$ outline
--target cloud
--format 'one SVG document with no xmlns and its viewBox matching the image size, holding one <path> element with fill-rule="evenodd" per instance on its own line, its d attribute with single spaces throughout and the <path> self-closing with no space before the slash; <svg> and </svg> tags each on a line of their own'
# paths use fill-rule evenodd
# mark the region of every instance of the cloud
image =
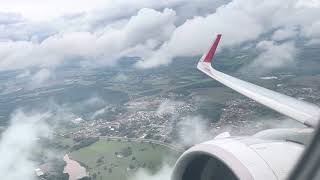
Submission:
<svg viewBox="0 0 320 180">
<path fill-rule="evenodd" d="M 309 43 L 314 43 L 319 44 L 320 42 L 320 21 L 317 21 L 315 22 L 310 26 L 305 29 L 305 33 L 307 37 L 311 39 Z"/>
<path fill-rule="evenodd" d="M 179 102 L 170 100 L 166 100 L 162 102 L 161 103 L 158 108 L 156 112 L 159 115 L 169 114 L 173 114 L 177 112 L 176 111 L 177 106 L 184 104 L 182 103 L 184 102 Z"/>
<path fill-rule="evenodd" d="M 308 7 L 315 8 L 320 7 L 320 1 L 318 0 L 299 0 L 297 4 L 297 6 Z"/>
<path fill-rule="evenodd" d="M 275 29 L 279 29 L 274 36 L 275 39 L 279 40 L 284 38 L 283 32 L 293 27 L 300 28 L 302 32 L 307 31 L 312 24 L 317 21 L 320 14 L 319 7 L 299 6 L 297 0 L 283 0 L 285 1 L 269 0 L 260 1 L 252 0 L 234 0 L 229 3 L 220 7 L 213 13 L 206 16 L 195 17 L 192 19 L 188 20 L 174 31 L 169 41 L 163 43 L 161 47 L 151 55 L 144 57 L 142 61 L 137 64 L 138 67 L 145 68 L 150 68 L 159 66 L 169 64 L 174 57 L 181 56 L 196 56 L 201 54 L 207 50 L 210 44 L 218 33 L 223 33 L 223 40 L 221 43 L 221 48 L 237 46 L 243 43 L 261 38 L 261 35 L 268 33 Z M 290 32 L 287 36 L 294 37 L 294 32 Z M 307 36 L 303 33 L 301 33 L 302 38 Z M 311 29 L 309 32 L 313 32 Z"/>
<path fill-rule="evenodd" d="M 67 61 L 77 61 L 78 63 L 82 61 L 93 61 L 92 64 L 109 65 L 114 64 L 117 59 L 125 55 L 128 55 L 130 49 L 140 45 L 143 46 L 154 46 L 160 41 L 167 38 L 175 28 L 174 24 L 175 14 L 174 10 L 166 9 L 161 12 L 156 11 L 152 9 L 141 9 L 137 15 L 131 17 L 129 21 L 121 28 L 108 28 L 103 32 L 99 33 L 83 32 L 71 32 L 59 34 L 50 37 L 39 43 L 27 41 L 5 42 L 0 42 L 0 70 L 17 69 L 26 68 L 35 66 L 40 67 L 54 67 Z"/>
<path fill-rule="evenodd" d="M 53 76 L 52 72 L 48 69 L 42 69 L 37 72 L 31 77 L 32 85 L 40 85 L 51 79 Z"/>
<path fill-rule="evenodd" d="M 89 11 L 102 5 L 106 4 L 104 0 L 93 0 L 89 2 L 85 0 L 78 0 L 77 3 L 71 2 L 66 2 L 62 0 L 51 1 L 33 0 L 26 1 L 16 0 L 9 1 L 5 1 L 1 2 L 2 6 L 2 10 L 10 12 L 19 12 L 25 17 L 31 20 L 35 20 L 40 21 L 51 19 L 58 17 L 64 14 L 74 13 L 86 11 Z"/>
<path fill-rule="evenodd" d="M 272 70 L 288 66 L 289 65 L 294 63 L 295 61 L 296 54 L 298 53 L 298 50 L 295 45 L 294 42 L 290 41 L 283 43 L 279 44 L 273 41 L 262 41 L 257 44 L 256 48 L 261 51 L 260 55 L 255 59 L 253 61 L 249 66 L 241 70 L 243 70 L 249 71 L 247 70 L 255 71 L 255 73 L 262 74 L 266 73 Z"/>
<path fill-rule="evenodd" d="M 17 23 L 23 21 L 23 19 L 21 15 L 17 13 L 10 13 L 0 12 L 0 24 L 12 24 Z"/>
<path fill-rule="evenodd" d="M 198 56 L 207 50 L 211 42 L 217 33 L 223 33 L 223 40 L 219 49 L 235 47 L 249 41 L 261 41 L 262 37 L 273 32 L 272 39 L 277 41 L 294 40 L 297 36 L 308 39 L 310 43 L 320 42 L 318 27 L 320 13 L 317 1 L 295 0 L 265 0 L 261 1 L 253 0 L 220 0 L 216 1 L 204 0 L 199 1 L 175 0 L 170 1 L 162 0 L 157 1 L 151 0 L 127 1 L 122 0 L 106 1 L 95 0 L 94 3 L 81 1 L 77 5 L 60 1 L 36 3 L 35 7 L 31 8 L 34 13 L 44 14 L 44 21 L 36 22 L 24 17 L 32 10 L 25 9 L 24 3 L 18 3 L 14 0 L 3 4 L 7 11 L 17 12 L 13 14 L 0 13 L 0 61 L 0 70 L 9 70 L 33 67 L 48 68 L 74 63 L 79 64 L 88 68 L 104 65 L 113 65 L 122 57 L 131 56 L 140 57 L 141 61 L 135 65 L 141 68 L 150 68 L 168 64 L 177 56 Z M 56 14 L 52 16 L 51 9 L 55 10 Z M 31 4 L 38 0 L 31 0 Z M 57 10 L 51 7 L 59 7 Z M 57 17 L 52 19 L 48 17 Z"/>
<path fill-rule="evenodd" d="M 72 16 L 76 14 L 81 14 L 88 20 L 96 20 L 115 19 L 123 17 L 128 17 L 135 13 L 142 8 L 151 8 L 157 10 L 167 8 L 175 8 L 181 13 L 183 17 L 189 17 L 195 13 L 201 13 L 199 14 L 210 12 L 215 7 L 225 3 L 226 0 L 217 0 L 213 1 L 209 0 L 198 0 L 194 1 L 186 0 L 169 0 L 171 1 L 163 0 L 138 0 L 134 1 L 120 0 L 107 1 L 103 0 L 94 0 L 90 1 L 82 0 L 78 0 L 76 4 L 72 2 L 66 2 L 62 0 L 58 0 L 54 1 L 46 0 L 38 1 L 40 0 L 30 0 L 27 2 L 19 0 L 12 0 L 3 2 L 2 3 L 2 10 L 9 12 L 19 12 L 25 17 L 30 20 L 37 21 L 45 21 L 54 19 L 65 15 Z M 30 8 L 30 3 L 32 5 Z"/>
<path fill-rule="evenodd" d="M 296 36 L 297 38 L 298 33 L 295 29 L 291 28 L 288 28 L 284 29 L 280 29 L 274 32 L 272 36 L 272 39 L 277 41 L 281 41 L 291 39 L 295 39 Z"/>
<path fill-rule="evenodd" d="M 113 78 L 116 82 L 117 81 L 123 82 L 128 80 L 128 76 L 123 73 L 119 73 Z"/>
<path fill-rule="evenodd" d="M 87 108 L 90 108 L 99 106 L 103 106 L 107 103 L 101 98 L 96 96 L 94 96 L 90 98 L 82 102 L 81 101 L 81 106 L 83 106 Z"/>
<path fill-rule="evenodd" d="M 189 116 L 182 118 L 182 120 L 177 124 L 178 138 L 178 144 L 184 145 L 185 146 L 189 146 L 193 145 L 209 140 L 213 138 L 213 134 L 211 134 L 207 124 L 205 123 L 208 122 L 201 117 L 199 116 Z"/>
<path fill-rule="evenodd" d="M 0 22 L 0 42 L 24 41 L 33 42 L 40 42 L 49 37 L 57 33 L 58 32 L 57 27 L 56 27 L 52 24 L 48 22 L 44 22 L 38 23 L 28 22 L 24 20 L 20 22 L 17 22 L 10 20 L 7 19 L 8 23 L 6 24 L 1 24 Z"/>
<path fill-rule="evenodd" d="M 92 114 L 90 118 L 91 119 L 93 120 L 97 118 L 98 117 L 102 117 L 108 110 L 109 106 L 106 106 L 106 107 L 99 109 Z"/>
<path fill-rule="evenodd" d="M 29 77 L 31 74 L 32 73 L 28 70 L 26 70 L 16 76 L 17 79 Z"/>
<path fill-rule="evenodd" d="M 160 172 L 159 170 L 156 174 L 151 174 L 145 170 L 141 169 L 136 173 L 134 174 L 133 178 L 130 179 L 133 180 L 169 180 L 171 177 L 171 173 L 172 175 L 173 168 L 167 165 L 165 165 L 161 168 Z"/>
<path fill-rule="evenodd" d="M 188 0 L 173 0 L 169 1 L 165 0 L 144 0 L 130 1 L 120 0 L 108 1 L 94 0 L 89 2 L 80 0 L 76 5 L 73 3 L 67 3 L 61 0 L 54 1 L 54 2 L 46 0 L 39 2 L 34 2 L 39 0 L 33 0 L 26 2 L 14 2 L 20 0 L 7 1 L 9 2 L 2 3 L 2 9 L 11 12 L 17 12 L 15 13 L 2 13 L 6 15 L 16 14 L 23 17 L 23 21 L 19 23 L 13 23 L 16 21 L 11 21 L 12 17 L 5 16 L 5 21 L 9 21 L 14 26 L 3 26 L 3 32 L 0 31 L 3 36 L 8 36 L 12 39 L 17 39 L 14 35 L 18 36 L 32 30 L 34 33 L 31 35 L 37 35 L 40 33 L 45 33 L 44 28 L 52 34 L 61 32 L 80 31 L 91 32 L 98 31 L 112 24 L 128 20 L 142 9 L 145 8 L 153 9 L 157 11 L 162 11 L 167 8 L 175 10 L 179 15 L 179 22 L 183 22 L 188 18 L 192 18 L 195 14 L 202 15 L 215 11 L 215 8 L 226 2 L 226 0 L 217 0 L 213 1 L 207 0 L 196 1 L 196 2 Z M 29 11 L 34 14 L 33 18 L 27 15 Z M 52 12 L 56 14 L 54 19 L 50 18 Z M 36 21 L 38 19 L 43 19 L 40 22 Z M 36 3 L 29 7 L 31 3 Z M 9 32 L 4 31 L 10 29 Z M 53 8 L 57 6 L 60 8 Z"/>
<path fill-rule="evenodd" d="M 0 173 L 1 179 L 9 180 L 18 180 L 23 179 L 30 180 L 34 179 L 34 169 L 36 168 L 36 164 L 30 159 L 33 151 L 37 146 L 37 139 L 41 137 L 48 137 L 50 134 L 49 128 L 45 121 L 51 115 L 47 113 L 41 114 L 26 114 L 21 111 L 17 111 L 12 117 L 9 127 L 2 133 L 0 143 Z"/>
<path fill-rule="evenodd" d="M 2 24 L 0 27 L 0 70 L 6 70 L 26 68 L 33 66 L 42 67 L 47 67 L 58 66 L 71 59 L 84 66 L 114 64 L 119 57 L 128 56 L 144 56 L 152 51 L 170 36 L 175 27 L 174 23 L 177 17 L 175 11 L 166 7 L 175 8 L 180 15 L 178 20 L 182 22 L 189 17 L 193 17 L 194 13 L 204 14 L 216 10 L 214 9 L 225 1 L 223 0 L 213 1 L 205 0 L 195 3 L 184 0 L 174 0 L 169 2 L 164 0 L 158 1 L 149 0 L 131 1 L 116 0 L 111 2 L 97 3 L 93 9 L 81 11 L 80 5 L 86 9 L 86 3 L 81 1 L 75 6 L 74 3 L 69 4 L 61 1 L 45 3 L 36 3 L 37 5 L 32 8 L 34 13 L 39 13 L 46 18 L 46 12 L 41 12 L 48 8 L 47 16 L 50 16 L 50 10 L 57 6 L 63 6 L 63 12 L 57 11 L 60 17 L 51 21 L 34 22 L 29 20 L 13 18 L 13 14 L 5 14 L 5 20 L 7 25 Z M 9 11 L 19 12 L 14 17 L 26 16 L 28 9 L 22 4 L 15 1 L 3 3 L 3 8 Z M 90 6 L 95 3 L 90 2 Z"/>
<path fill-rule="evenodd" d="M 225 36 L 221 46 L 236 45 L 246 41 L 255 39 L 262 31 L 263 27 L 257 23 L 253 16 L 251 16 L 241 9 L 236 9 L 238 3 L 232 2 L 227 5 L 218 8 L 216 12 L 205 17 L 196 17 L 187 21 L 176 29 L 173 33 L 169 41 L 164 43 L 160 49 L 154 53 L 151 57 L 147 57 L 142 61 L 137 64 L 138 67 L 147 68 L 163 65 L 170 63 L 173 57 L 182 56 L 194 56 L 199 55 L 206 51 L 216 34 L 221 33 Z M 237 18 L 237 22 L 233 20 Z"/>
</svg>

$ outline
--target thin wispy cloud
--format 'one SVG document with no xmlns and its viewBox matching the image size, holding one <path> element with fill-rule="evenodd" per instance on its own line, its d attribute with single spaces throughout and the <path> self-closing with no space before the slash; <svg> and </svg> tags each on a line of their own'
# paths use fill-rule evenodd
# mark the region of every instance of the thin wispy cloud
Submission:
<svg viewBox="0 0 320 180">
<path fill-rule="evenodd" d="M 0 145 L 0 157 L 1 161 L 0 166 L 0 173 L 1 179 L 8 180 L 20 180 L 22 179 L 31 180 L 35 179 L 34 170 L 36 167 L 36 162 L 31 160 L 32 154 L 38 145 L 38 138 L 44 137 L 48 137 L 50 134 L 50 130 L 48 125 L 45 120 L 52 116 L 48 113 L 39 113 L 27 114 L 21 111 L 18 111 L 12 116 L 9 127 L 1 134 Z"/>
<path fill-rule="evenodd" d="M 253 72 L 253 70 L 255 74 L 263 74 L 273 70 L 278 69 L 284 67 L 288 67 L 289 65 L 293 65 L 296 61 L 296 56 L 298 53 L 299 49 L 298 49 L 293 41 L 288 41 L 284 43 L 277 43 L 273 41 L 262 41 L 257 44 L 256 49 L 261 52 L 258 57 L 253 60 L 249 65 L 243 68 L 242 67 L 242 71 L 249 71 Z"/>
</svg>

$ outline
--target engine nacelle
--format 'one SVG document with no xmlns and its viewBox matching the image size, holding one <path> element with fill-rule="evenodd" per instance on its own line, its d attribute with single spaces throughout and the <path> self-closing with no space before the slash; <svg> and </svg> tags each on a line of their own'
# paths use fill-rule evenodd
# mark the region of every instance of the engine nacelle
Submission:
<svg viewBox="0 0 320 180">
<path fill-rule="evenodd" d="M 178 160 L 175 166 L 172 176 L 172 180 L 234 180 L 238 179 L 243 180 L 281 180 L 287 177 L 300 156 L 304 148 L 304 145 L 295 142 L 280 140 L 271 140 L 253 137 L 234 137 L 217 139 L 196 145 L 185 152 Z"/>
</svg>

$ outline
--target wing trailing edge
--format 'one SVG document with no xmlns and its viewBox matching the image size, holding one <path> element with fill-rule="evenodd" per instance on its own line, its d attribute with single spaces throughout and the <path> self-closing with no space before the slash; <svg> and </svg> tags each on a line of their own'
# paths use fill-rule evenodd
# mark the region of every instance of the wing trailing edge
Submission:
<svg viewBox="0 0 320 180">
<path fill-rule="evenodd" d="M 197 66 L 198 69 L 217 81 L 234 90 L 260 103 L 280 113 L 298 121 L 308 126 L 316 128 L 320 120 L 320 108 L 313 104 L 295 99 L 295 98 L 285 95 L 279 93 L 256 85 L 239 79 L 223 73 L 213 68 L 211 64 L 220 40 L 222 36 L 219 34 L 213 44 L 208 53 L 203 56 L 200 60 Z"/>
</svg>

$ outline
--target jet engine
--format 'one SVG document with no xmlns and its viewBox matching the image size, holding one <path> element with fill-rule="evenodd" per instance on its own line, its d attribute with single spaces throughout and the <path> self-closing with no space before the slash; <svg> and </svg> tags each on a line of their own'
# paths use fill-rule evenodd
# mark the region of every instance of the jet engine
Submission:
<svg viewBox="0 0 320 180">
<path fill-rule="evenodd" d="M 312 129 L 273 129 L 260 132 L 253 136 L 249 137 L 235 137 L 217 138 L 213 140 L 196 145 L 188 150 L 181 156 L 177 162 L 172 176 L 172 180 L 250 180 L 275 180 L 286 179 L 292 169 L 298 160 L 305 147 L 304 143 L 309 142 L 312 136 Z"/>
</svg>

